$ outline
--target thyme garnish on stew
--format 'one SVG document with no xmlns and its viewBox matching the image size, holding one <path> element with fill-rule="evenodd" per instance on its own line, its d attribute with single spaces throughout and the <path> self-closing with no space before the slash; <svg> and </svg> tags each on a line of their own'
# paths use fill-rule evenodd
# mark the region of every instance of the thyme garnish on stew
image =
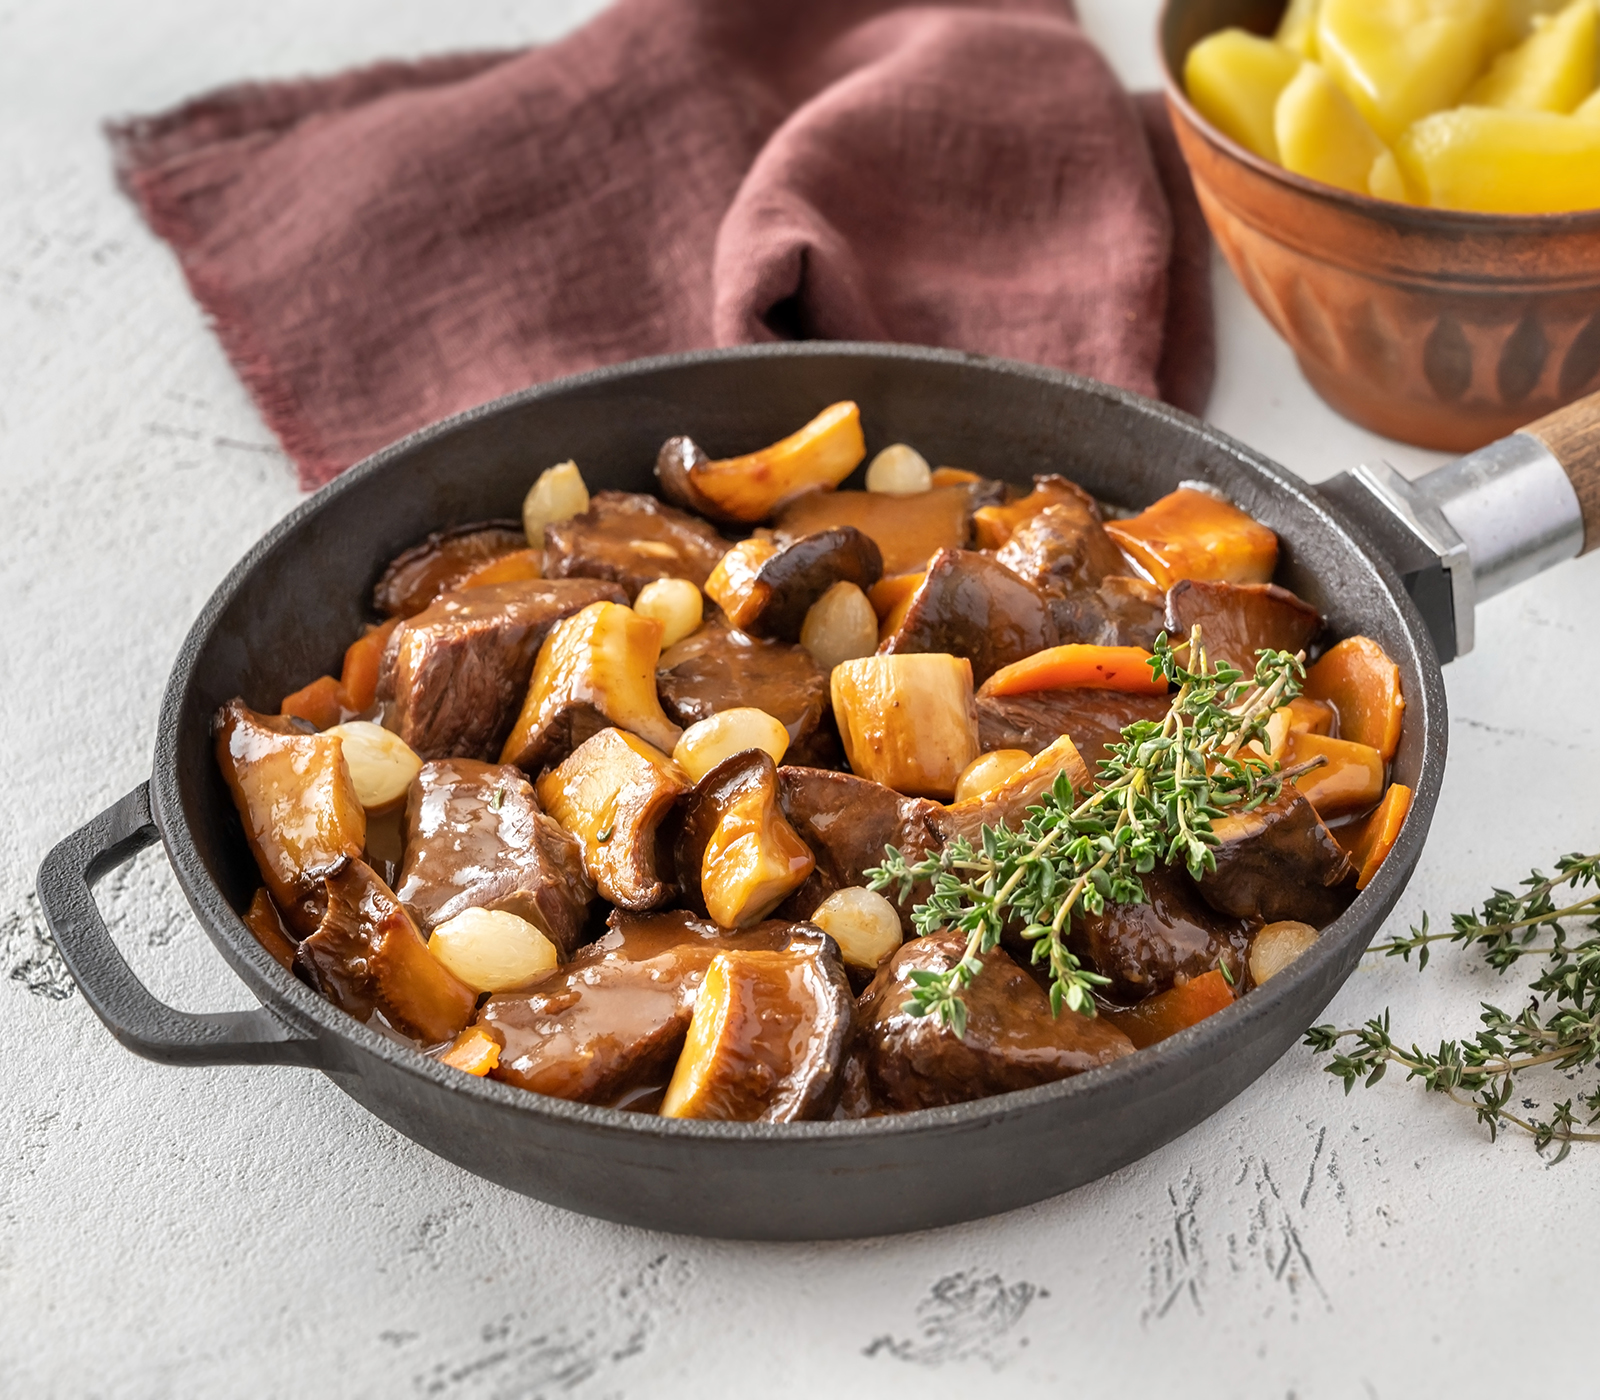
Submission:
<svg viewBox="0 0 1600 1400">
<path fill-rule="evenodd" d="M 1534 871 L 1521 884 L 1524 894 L 1497 889 L 1478 911 L 1452 915 L 1450 933 L 1431 933 L 1427 917 L 1407 935 L 1375 945 L 1373 950 L 1409 960 L 1416 951 L 1419 971 L 1427 966 L 1431 944 L 1447 941 L 1478 950 L 1498 974 L 1531 957 L 1543 961 L 1540 974 L 1528 984 L 1529 1003 L 1517 1016 L 1483 1002 L 1480 1029 L 1471 1039 L 1442 1042 L 1434 1054 L 1415 1046 L 1403 1051 L 1392 1038 L 1389 1011 L 1357 1028 L 1313 1027 L 1304 1044 L 1334 1057 L 1324 1068 L 1343 1081 L 1347 1095 L 1358 1081 L 1371 1088 L 1393 1064 L 1427 1088 L 1473 1108 L 1493 1140 L 1503 1127 L 1530 1134 L 1538 1151 L 1558 1142 L 1554 1162 L 1564 1159 L 1575 1141 L 1600 1141 L 1600 1132 L 1581 1132 L 1571 1097 L 1555 1105 L 1549 1120 L 1527 1119 L 1507 1111 L 1519 1075 L 1543 1066 L 1567 1072 L 1600 1062 L 1600 854 L 1560 857 L 1553 878 Z M 1600 1122 L 1600 1091 L 1579 1098 L 1589 1128 Z M 1592 936 L 1573 942 L 1567 924 L 1576 919 Z M 1350 1054 L 1337 1051 L 1340 1041 L 1357 1042 Z M 1557 891 L 1571 891 L 1558 906 Z"/>
<path fill-rule="evenodd" d="M 958 1037 L 965 1033 L 966 1008 L 961 995 L 981 971 L 980 955 L 995 948 L 1009 923 L 1032 945 L 1032 961 L 1049 963 L 1051 1007 L 1095 1015 L 1093 989 L 1109 980 L 1081 966 L 1065 942 L 1075 913 L 1100 914 L 1108 903 L 1143 903 L 1142 875 L 1181 860 L 1196 879 L 1215 868 L 1213 821 L 1229 812 L 1246 810 L 1276 797 L 1287 775 L 1245 747 L 1254 740 L 1266 745 L 1266 726 L 1274 709 L 1298 695 L 1304 658 L 1277 651 L 1260 651 L 1253 678 L 1227 663 L 1210 665 L 1198 625 L 1188 640 L 1173 646 L 1164 634 L 1155 643 L 1150 669 L 1177 687 L 1164 720 L 1131 723 L 1100 767 L 1097 786 L 1080 801 L 1064 773 L 1040 803 L 1029 809 L 1020 830 L 984 825 L 977 845 L 958 837 L 929 859 L 911 865 L 896 847 L 887 847 L 883 864 L 867 873 L 872 890 L 894 887 L 903 902 L 919 881 L 932 880 L 932 896 L 911 913 L 918 934 L 954 929 L 969 935 L 962 959 L 945 972 L 913 971 L 909 1013 L 938 1016 Z"/>
</svg>

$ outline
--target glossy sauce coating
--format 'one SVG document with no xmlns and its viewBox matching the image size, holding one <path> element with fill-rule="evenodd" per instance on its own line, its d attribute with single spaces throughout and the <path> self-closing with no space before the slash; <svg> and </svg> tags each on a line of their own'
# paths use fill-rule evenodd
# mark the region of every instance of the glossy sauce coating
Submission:
<svg viewBox="0 0 1600 1400">
<path fill-rule="evenodd" d="M 373 605 L 380 614 L 389 617 L 407 618 L 421 612 L 440 596 L 460 586 L 469 576 L 494 560 L 526 548 L 528 541 L 522 528 L 513 521 L 465 525 L 435 533 L 398 556 L 388 565 L 374 589 Z"/>
<path fill-rule="evenodd" d="M 586 512 L 545 527 L 545 574 L 550 578 L 577 577 L 604 579 L 620 584 L 631 602 L 646 584 L 660 578 L 683 578 L 702 588 L 713 568 L 731 544 L 705 521 L 672 507 L 649 495 L 608 490 L 595 493 Z"/>
</svg>

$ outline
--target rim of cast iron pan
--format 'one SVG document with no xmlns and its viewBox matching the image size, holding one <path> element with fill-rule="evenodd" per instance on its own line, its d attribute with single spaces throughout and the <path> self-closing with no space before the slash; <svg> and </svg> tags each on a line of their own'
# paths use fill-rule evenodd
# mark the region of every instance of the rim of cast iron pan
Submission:
<svg viewBox="0 0 1600 1400">
<path fill-rule="evenodd" d="M 344 1041 L 421 1080 L 494 1106 L 590 1129 L 598 1136 L 801 1144 L 811 1142 L 917 1135 L 1008 1118 L 1036 1108 L 1122 1087 L 1135 1100 L 1141 1081 L 1164 1072 L 1174 1058 L 1202 1060 L 1253 1033 L 1302 980 L 1314 978 L 1346 955 L 1354 938 L 1369 942 L 1407 882 L 1424 843 L 1442 783 L 1444 695 L 1441 670 L 1424 623 L 1387 560 L 1362 541 L 1358 531 L 1303 483 L 1263 455 L 1181 410 L 1065 371 L 973 353 L 885 343 L 828 341 L 766 344 L 652 357 L 576 374 L 521 390 L 428 426 L 361 461 L 309 497 L 270 529 L 226 575 L 188 632 L 163 695 L 151 783 L 153 816 L 179 883 L 212 941 L 237 970 L 242 961 L 256 974 L 249 985 L 272 993 L 262 1004 L 296 1029 Z M 1160 417 L 1242 463 L 1297 499 L 1376 570 L 1399 608 L 1418 656 L 1424 694 L 1408 705 L 1407 719 L 1423 721 L 1422 771 L 1402 835 L 1373 881 L 1302 958 L 1231 1006 L 1163 1042 L 1100 1068 L 1045 1085 L 941 1107 L 865 1119 L 776 1124 L 670 1119 L 548 1097 L 490 1079 L 464 1074 L 348 1016 L 278 964 L 258 943 L 210 874 L 191 836 L 179 789 L 178 731 L 200 661 L 217 623 L 259 562 L 340 496 L 435 439 L 513 406 L 676 368 L 755 359 L 811 356 L 864 357 L 972 368 L 1027 378 L 1098 397 L 1131 420 Z M 1333 984 L 1330 998 L 1347 979 L 1348 972 Z"/>
</svg>

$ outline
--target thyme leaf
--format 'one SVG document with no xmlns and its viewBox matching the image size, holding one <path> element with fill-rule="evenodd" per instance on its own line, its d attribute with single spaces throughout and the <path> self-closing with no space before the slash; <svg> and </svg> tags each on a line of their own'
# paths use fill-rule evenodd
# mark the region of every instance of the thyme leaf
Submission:
<svg viewBox="0 0 1600 1400">
<path fill-rule="evenodd" d="M 1399 1046 L 1392 1035 L 1389 1010 L 1356 1028 L 1312 1027 L 1303 1043 L 1333 1058 L 1323 1067 L 1351 1092 L 1358 1081 L 1368 1087 L 1378 1084 L 1391 1064 L 1405 1070 L 1408 1078 L 1473 1109 L 1493 1141 L 1504 1127 L 1526 1133 L 1540 1152 L 1556 1144 L 1555 1163 L 1564 1159 L 1575 1142 L 1600 1142 L 1600 1132 L 1583 1131 L 1600 1123 L 1600 1089 L 1579 1099 L 1581 1110 L 1574 1111 L 1572 1098 L 1555 1104 L 1548 1119 L 1525 1118 L 1507 1110 L 1520 1076 L 1544 1066 L 1568 1072 L 1600 1062 L 1600 854 L 1561 856 L 1552 877 L 1535 870 L 1521 882 L 1521 894 L 1497 888 L 1478 910 L 1452 916 L 1450 932 L 1432 932 L 1427 916 L 1406 935 L 1374 945 L 1373 951 L 1408 961 L 1415 952 L 1419 971 L 1427 967 L 1431 945 L 1446 941 L 1477 950 L 1491 968 L 1501 975 L 1526 959 L 1538 959 L 1539 971 L 1528 983 L 1529 1004 L 1514 1016 L 1494 1005 L 1481 1003 L 1480 1029 L 1470 1039 L 1442 1041 L 1436 1052 Z M 1592 936 L 1576 938 L 1569 925 L 1576 921 Z M 1338 1049 L 1345 1040 L 1355 1042 L 1349 1052 Z"/>
<path fill-rule="evenodd" d="M 867 872 L 870 889 L 895 891 L 902 902 L 925 880 L 933 892 L 911 912 L 917 934 L 953 929 L 968 935 L 963 957 L 946 972 L 913 972 L 909 1014 L 936 1016 L 959 1037 L 964 1033 L 967 1012 L 962 996 L 1009 925 L 1032 945 L 1032 961 L 1049 966 L 1051 1011 L 1059 1016 L 1062 1005 L 1087 1016 L 1095 1015 L 1094 989 L 1109 980 L 1082 966 L 1066 944 L 1073 916 L 1100 915 L 1108 904 L 1143 903 L 1143 878 L 1159 865 L 1183 864 L 1196 879 L 1215 868 L 1213 822 L 1230 811 L 1248 810 L 1277 796 L 1286 777 L 1265 754 L 1271 713 L 1299 693 L 1304 657 L 1262 650 L 1252 677 L 1227 663 L 1210 664 L 1198 625 L 1176 646 L 1162 633 L 1148 664 L 1175 688 L 1164 720 L 1133 722 L 1101 765 L 1094 788 L 1080 796 L 1063 773 L 1043 799 L 1028 810 L 1019 829 L 984 825 L 977 845 L 961 837 L 916 864 L 891 845 L 881 865 Z"/>
</svg>

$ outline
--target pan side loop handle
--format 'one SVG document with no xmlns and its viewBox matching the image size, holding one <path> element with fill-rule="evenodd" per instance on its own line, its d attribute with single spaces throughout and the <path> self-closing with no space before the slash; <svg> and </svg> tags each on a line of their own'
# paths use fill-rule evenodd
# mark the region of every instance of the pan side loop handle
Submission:
<svg viewBox="0 0 1600 1400">
<path fill-rule="evenodd" d="M 1600 547 L 1600 391 L 1566 406 L 1523 428 L 1522 432 L 1542 442 L 1566 473 L 1578 498 L 1584 524 L 1583 554 Z"/>
<path fill-rule="evenodd" d="M 318 1041 L 296 1036 L 265 1009 L 197 1015 L 180 1011 L 158 1000 L 139 980 L 114 944 L 93 896 L 93 885 L 158 839 L 146 782 L 51 849 L 41 865 L 37 880 L 37 895 L 58 950 L 88 1003 L 124 1047 L 146 1058 L 172 1065 L 261 1064 L 318 1066 Z"/>
</svg>

